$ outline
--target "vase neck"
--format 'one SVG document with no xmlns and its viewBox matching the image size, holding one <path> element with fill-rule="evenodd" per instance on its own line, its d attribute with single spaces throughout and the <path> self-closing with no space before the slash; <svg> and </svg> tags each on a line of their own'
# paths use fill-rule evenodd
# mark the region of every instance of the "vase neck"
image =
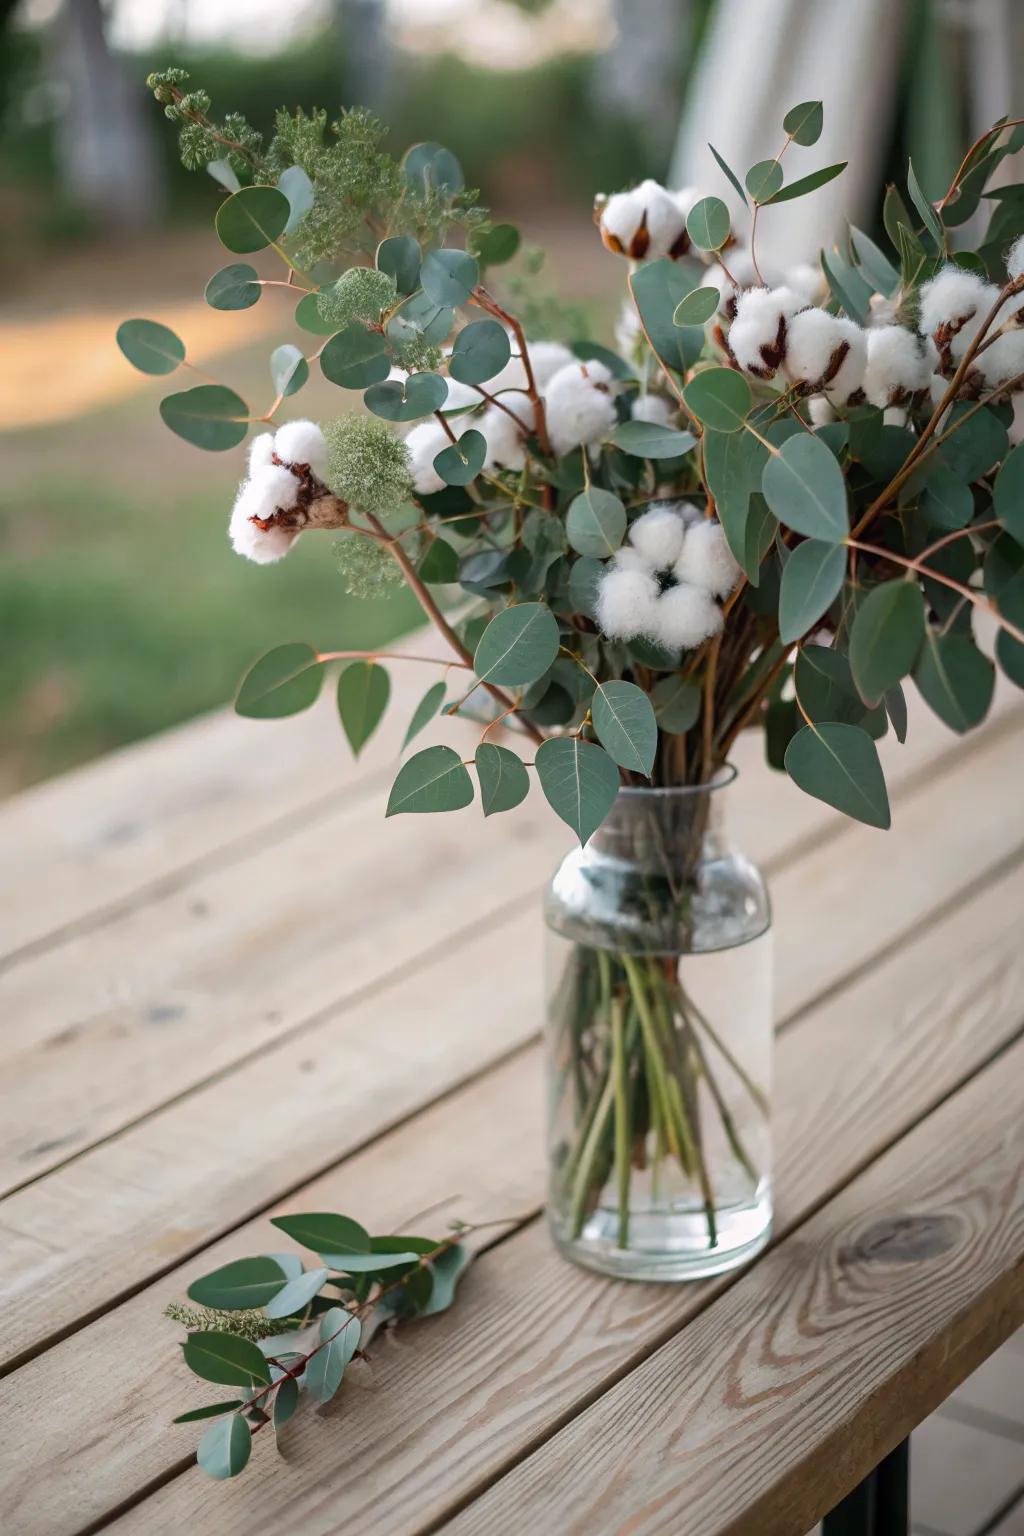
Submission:
<svg viewBox="0 0 1024 1536">
<path fill-rule="evenodd" d="M 678 871 L 693 869 L 710 850 L 721 851 L 726 845 L 725 824 L 735 771 L 727 768 L 708 784 L 668 789 L 621 789 L 607 818 L 592 838 L 589 847 L 601 857 L 620 859 L 643 869 L 662 870 L 666 864 Z"/>
</svg>

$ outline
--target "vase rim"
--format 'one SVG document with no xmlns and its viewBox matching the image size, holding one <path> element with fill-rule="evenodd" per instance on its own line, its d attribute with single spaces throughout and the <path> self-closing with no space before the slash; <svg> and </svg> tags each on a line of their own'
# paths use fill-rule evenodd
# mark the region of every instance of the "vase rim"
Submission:
<svg viewBox="0 0 1024 1536">
<path fill-rule="evenodd" d="M 712 778 L 706 782 L 692 785 L 666 786 L 621 786 L 618 792 L 619 796 L 652 798 L 657 797 L 675 797 L 684 798 L 708 794 L 728 787 L 733 784 L 738 777 L 740 771 L 731 763 L 726 763 L 716 770 Z"/>
</svg>

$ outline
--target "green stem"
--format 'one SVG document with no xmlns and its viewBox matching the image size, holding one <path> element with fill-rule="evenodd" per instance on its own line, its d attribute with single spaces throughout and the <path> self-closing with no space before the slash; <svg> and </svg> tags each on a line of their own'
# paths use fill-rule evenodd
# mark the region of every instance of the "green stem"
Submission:
<svg viewBox="0 0 1024 1536">
<path fill-rule="evenodd" d="M 631 1164 L 629 1078 L 625 1044 L 624 1004 L 621 997 L 616 997 L 611 1005 L 613 1074 L 615 1089 L 615 1155 L 618 1201 L 618 1246 L 624 1250 L 628 1244 L 630 1174 Z"/>
<path fill-rule="evenodd" d="M 716 1079 L 710 1072 L 706 1055 L 695 1031 L 691 1030 L 691 1038 L 694 1051 L 708 1087 L 717 1109 L 731 1149 L 750 1179 L 752 1184 L 756 1188 L 758 1181 L 758 1175 L 747 1153 L 736 1128 L 734 1120 Z"/>
</svg>

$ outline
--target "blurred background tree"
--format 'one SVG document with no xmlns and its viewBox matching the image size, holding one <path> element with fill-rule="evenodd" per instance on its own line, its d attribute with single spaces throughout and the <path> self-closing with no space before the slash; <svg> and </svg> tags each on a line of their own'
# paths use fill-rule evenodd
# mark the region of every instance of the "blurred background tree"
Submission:
<svg viewBox="0 0 1024 1536">
<path fill-rule="evenodd" d="M 517 0 L 132 0 L 0 0 L 0 181 L 7 217 L 2 245 L 0 419 L 5 469 L 0 492 L 0 704 L 7 726 L 0 749 L 0 790 L 16 787 L 224 701 L 252 651 L 301 636 L 326 647 L 379 642 L 414 618 L 402 599 L 369 605 L 346 597 L 329 557 L 300 551 L 272 575 L 232 558 L 223 532 L 239 459 L 184 450 L 165 433 L 153 407 L 160 390 L 132 372 L 113 346 L 117 321 L 131 312 L 164 319 L 188 338 L 192 358 L 261 398 L 270 306 L 224 316 L 202 304 L 202 285 L 222 261 L 209 225 L 219 189 L 179 167 L 174 136 L 142 89 L 149 69 L 179 62 L 211 91 L 218 110 L 238 110 L 266 129 L 278 105 L 368 104 L 387 118 L 395 151 L 423 137 L 448 143 L 495 212 L 549 252 L 545 280 L 570 290 L 596 336 L 613 323 L 622 271 L 602 250 L 589 221 L 593 196 L 647 175 L 728 192 L 705 158 L 708 137 L 725 153 L 735 139 L 740 165 L 774 152 L 781 112 L 795 100 L 822 94 L 833 159 L 850 159 L 857 176 L 835 182 L 836 201 L 806 199 L 811 246 L 831 241 L 846 215 L 876 231 L 883 185 L 912 157 L 925 188 L 938 195 L 971 137 L 1014 102 L 1014 80 L 1024 55 L 1024 8 L 1010 0 Z M 339 394 L 318 380 L 295 403 L 304 414 L 336 414 Z"/>
</svg>

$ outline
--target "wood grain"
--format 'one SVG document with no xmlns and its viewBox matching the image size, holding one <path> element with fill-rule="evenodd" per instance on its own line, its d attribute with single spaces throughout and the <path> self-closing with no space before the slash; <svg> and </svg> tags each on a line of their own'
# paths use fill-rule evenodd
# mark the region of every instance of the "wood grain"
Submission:
<svg viewBox="0 0 1024 1536">
<path fill-rule="evenodd" d="M 457 817 L 425 817 L 415 825 L 382 822 L 381 785 L 367 801 L 338 809 L 109 922 L 26 959 L 0 976 L 0 1007 L 9 1024 L 0 1038 L 0 1072 L 20 1086 L 0 1128 L 0 1193 L 15 1189 L 220 1073 L 304 1028 L 310 1020 L 350 1001 L 445 942 L 460 943 L 460 929 L 540 888 L 568 835 L 536 794 L 510 819 L 476 823 L 469 839 Z M 850 836 L 851 825 L 762 767 L 736 786 L 737 844 L 777 866 L 817 828 L 816 840 Z M 968 758 L 917 761 L 918 773 L 978 774 L 988 792 L 1001 793 L 1011 770 L 1003 766 L 1020 717 L 1011 713 Z M 981 838 L 961 821 L 951 854 L 978 870 L 1000 845 L 995 825 Z M 894 804 L 913 803 L 917 775 L 894 789 Z M 818 851 L 815 877 L 836 885 L 828 854 Z M 927 809 L 915 819 L 910 849 L 929 833 Z M 1023 807 L 1018 824 L 1006 826 L 1007 840 L 1024 835 Z M 916 859 L 903 872 L 905 888 L 915 882 Z"/>
<path fill-rule="evenodd" d="M 543 1230 L 533 1226 L 481 1260 L 454 1313 L 384 1342 L 329 1419 L 296 1420 L 285 1464 L 261 1449 L 242 1480 L 215 1492 L 191 1470 L 124 1519 L 119 1531 L 193 1529 L 222 1535 L 251 1530 L 396 1532 L 420 1530 L 525 1453 L 686 1322 L 728 1283 L 679 1288 L 624 1286 L 575 1270 L 556 1257 Z M 779 1230 L 785 1232 L 929 1109 L 1018 1030 L 1024 969 L 1015 916 L 1024 895 L 1024 873 L 1014 871 L 903 947 L 821 1010 L 806 1014 L 779 1043 Z M 0 1490 L 13 1533 L 32 1532 L 44 1515 L 48 1536 L 80 1528 L 180 1464 L 186 1441 L 166 1423 L 192 1400 L 184 1372 L 175 1372 L 159 1305 L 197 1273 L 260 1242 L 254 1225 L 17 1371 L 0 1388 L 0 1415 L 19 1428 L 19 1449 Z M 524 1055 L 521 1074 L 487 1075 L 465 1093 L 476 1134 L 462 1139 L 459 1113 L 443 1137 L 445 1105 L 399 1131 L 416 1178 L 439 1156 L 459 1158 L 457 1187 L 485 1208 L 486 1182 L 503 1173 L 521 1126 L 536 1126 L 536 1098 L 525 1114 L 521 1092 L 535 1091 L 534 1060 Z M 325 1204 L 356 1206 L 352 1191 L 363 1190 L 370 1210 L 381 1186 L 374 1171 L 388 1138 L 319 1184 Z M 55 1425 L 46 1405 L 59 1392 L 65 1411 Z M 402 1158 L 390 1158 L 386 1177 L 393 1192 Z M 54 1458 L 62 1467 L 59 1481 L 39 1475 Z M 78 1372 L 81 1388 L 69 1395 L 63 1385 Z M 434 1194 L 446 1188 L 434 1165 Z"/>
<path fill-rule="evenodd" d="M 930 1116 L 766 1258 L 728 1294 L 443 1529 L 453 1536 L 488 1536 L 544 1528 L 575 1536 L 599 1530 L 606 1536 L 748 1536 L 788 1536 L 811 1527 L 1024 1320 L 1024 1129 L 1018 1092 L 1024 1077 L 1023 1040 Z"/>
<path fill-rule="evenodd" d="M 542 1008 L 535 965 L 508 966 L 509 956 L 539 956 L 540 925 L 530 878 L 532 849 L 523 843 L 524 864 L 504 864 L 510 886 L 521 875 L 526 887 L 522 911 L 464 938 L 459 948 L 457 990 L 448 953 L 316 1020 L 298 1036 L 250 1050 L 250 1060 L 0 1202 L 0 1289 L 11 1305 L 14 1319 L 0 1341 L 0 1359 L 9 1362 L 129 1291 L 376 1133 L 536 1034 Z M 877 833 L 844 821 L 832 841 L 778 873 L 772 897 L 785 918 L 777 926 L 779 1018 L 784 1021 L 885 946 L 898 942 L 1024 836 L 1024 804 L 1016 811 L 1010 790 L 1019 738 L 1013 733 L 988 740 L 970 762 L 958 762 L 907 800 L 889 840 L 890 875 L 877 883 Z M 981 791 L 1010 804 L 1001 834 L 989 836 L 961 817 L 942 840 L 928 835 L 950 802 Z M 831 866 L 839 867 L 848 892 L 873 889 L 872 901 L 846 902 L 844 943 L 835 943 L 835 905 L 842 900 Z M 234 1153 L 251 1105 L 265 1122 L 251 1154 L 241 1164 Z M 181 1207 L 194 1212 L 188 1224 L 176 1216 Z M 170 1026 L 165 1052 L 178 1040 Z M 209 1189 L 210 1168 L 218 1169 L 217 1183 Z"/>
</svg>

